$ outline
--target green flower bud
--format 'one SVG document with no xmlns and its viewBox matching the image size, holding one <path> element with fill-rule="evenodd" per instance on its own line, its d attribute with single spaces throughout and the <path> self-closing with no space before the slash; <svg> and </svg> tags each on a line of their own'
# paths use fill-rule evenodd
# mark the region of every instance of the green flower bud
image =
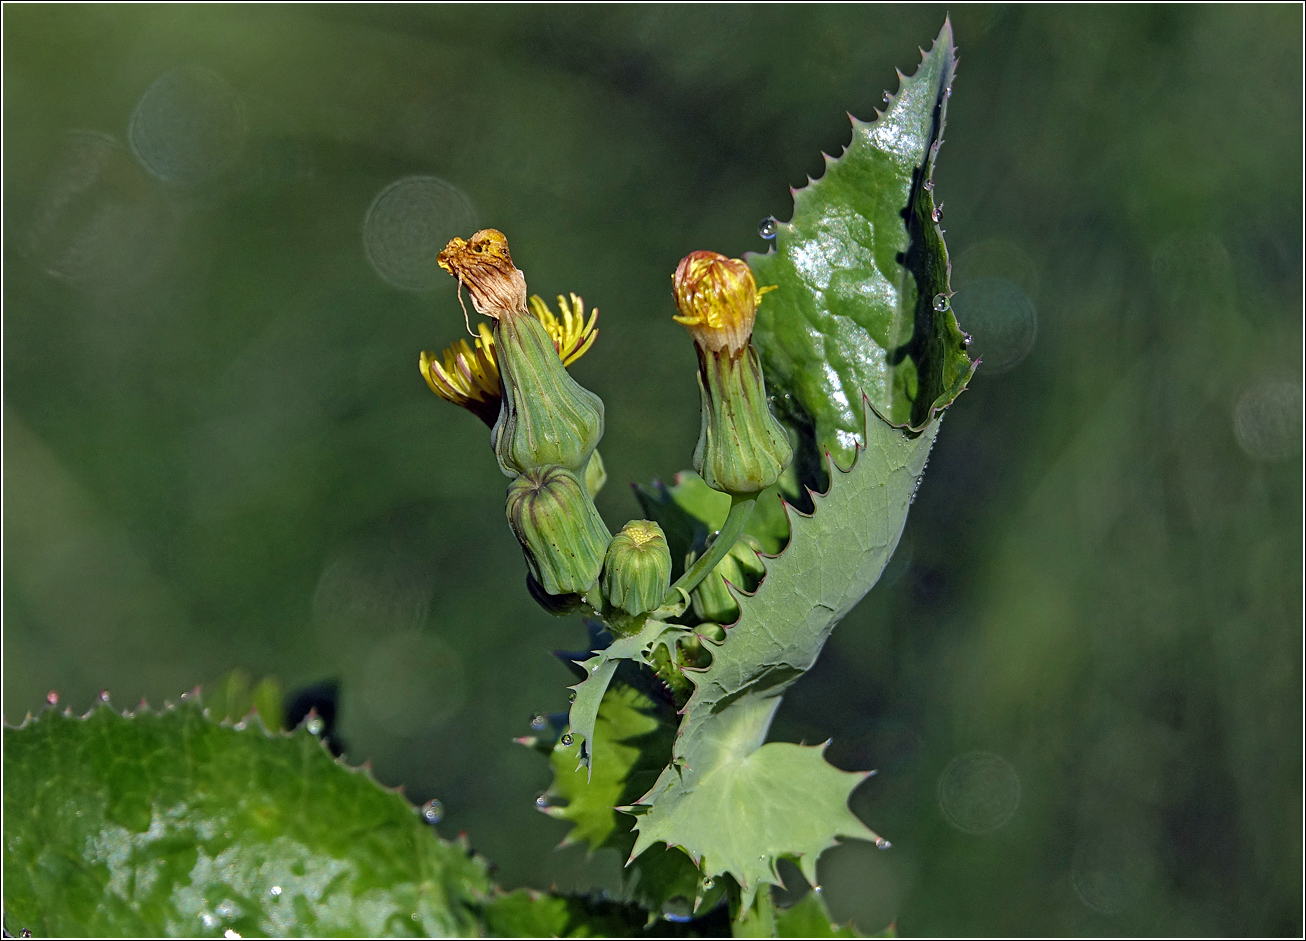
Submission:
<svg viewBox="0 0 1306 941">
<path fill-rule="evenodd" d="M 793 455 L 787 434 L 770 413 L 759 358 L 750 341 L 760 298 L 775 287 L 758 288 L 747 263 L 712 252 L 696 250 L 681 261 L 673 277 L 673 292 L 678 312 L 674 320 L 686 326 L 698 349 L 702 415 L 701 430 L 694 457 L 694 468 L 714 490 L 741 495 L 756 493 L 775 483 Z"/>
<path fill-rule="evenodd" d="M 523 550 L 530 573 L 547 595 L 585 594 L 598 580 L 610 534 L 597 511 L 587 489 L 572 471 L 555 465 L 526 471 L 509 485 L 507 496 L 507 519 Z"/>
<path fill-rule="evenodd" d="M 711 488 L 730 494 L 753 494 L 775 483 L 792 458 L 792 448 L 787 434 L 770 412 L 759 357 L 755 348 L 750 345 L 736 355 L 727 350 L 715 351 L 699 347 L 699 382 L 701 394 L 701 428 L 693 459 L 694 468 Z"/>
<path fill-rule="evenodd" d="M 585 475 L 585 483 L 591 497 L 596 497 L 607 481 L 607 475 L 604 463 L 597 448 L 592 454 L 586 468 Z"/>
<path fill-rule="evenodd" d="M 548 465 L 558 465 L 583 474 L 604 429 L 603 403 L 595 394 L 579 386 L 567 373 L 563 361 L 576 358 L 593 332 L 566 308 L 558 342 L 541 319 L 555 320 L 551 314 L 546 318 L 529 313 L 525 274 L 514 265 L 503 232 L 485 228 L 468 239 L 452 238 L 437 258 L 437 263 L 467 287 L 476 312 L 496 320 L 492 344 L 481 343 L 482 348 L 494 346 L 503 401 L 490 436 L 500 467 L 509 478 Z M 456 354 L 445 362 L 448 368 L 468 369 L 468 375 L 446 383 L 446 370 L 437 370 L 431 357 L 423 356 L 422 369 L 433 389 L 461 405 L 464 398 L 488 399 L 489 362 L 473 362 L 469 352 L 461 367 Z M 484 402 L 480 412 L 489 415 L 489 403 Z"/>
<path fill-rule="evenodd" d="M 738 604 L 725 585 L 727 581 L 738 589 L 752 590 L 765 573 L 765 569 L 757 554 L 761 548 L 756 539 L 748 535 L 743 535 L 709 574 L 692 593 L 691 600 L 694 612 L 701 620 L 724 624 L 730 624 L 737 620 L 740 614 Z"/>
<path fill-rule="evenodd" d="M 556 347 L 546 328 L 537 318 L 524 312 L 503 315 L 495 325 L 494 334 L 503 392 L 502 409 L 492 432 L 492 443 L 501 469 L 510 476 L 547 465 L 558 465 L 583 475 L 604 430 L 604 407 L 601 399 L 571 378 L 559 358 Z"/>
<path fill-rule="evenodd" d="M 603 594 L 609 604 L 633 616 L 638 616 L 658 608 L 670 586 L 671 558 L 665 536 L 659 524 L 645 520 L 635 520 L 628 523 L 612 540 L 607 549 L 602 578 Z"/>
</svg>

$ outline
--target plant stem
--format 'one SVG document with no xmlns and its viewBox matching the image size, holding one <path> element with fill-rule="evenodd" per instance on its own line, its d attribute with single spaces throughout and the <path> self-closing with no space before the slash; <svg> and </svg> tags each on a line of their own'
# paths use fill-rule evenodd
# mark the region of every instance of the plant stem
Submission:
<svg viewBox="0 0 1306 941">
<path fill-rule="evenodd" d="M 756 495 L 743 496 L 731 495 L 732 504 L 728 516 L 711 545 L 684 573 L 671 587 L 664 604 L 669 603 L 679 596 L 677 588 L 689 593 L 706 577 L 728 552 L 740 535 L 751 514 L 756 501 Z"/>
</svg>

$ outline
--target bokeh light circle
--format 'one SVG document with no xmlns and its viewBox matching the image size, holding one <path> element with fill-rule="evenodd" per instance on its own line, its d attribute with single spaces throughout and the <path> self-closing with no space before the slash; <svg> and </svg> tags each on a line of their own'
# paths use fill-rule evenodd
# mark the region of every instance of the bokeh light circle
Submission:
<svg viewBox="0 0 1306 941">
<path fill-rule="evenodd" d="M 176 216 L 154 181 L 137 166 L 121 143 L 108 135 L 92 131 L 74 130 L 67 133 L 64 145 L 53 160 L 22 243 L 27 255 L 47 274 L 58 279 L 100 287 L 123 288 L 139 285 L 156 272 L 169 252 L 176 235 Z"/>
<path fill-rule="evenodd" d="M 388 283 L 403 290 L 422 291 L 430 289 L 449 277 L 437 264 L 437 256 L 452 237 L 469 237 L 476 230 L 476 212 L 469 199 L 459 188 L 435 176 L 410 176 L 391 183 L 377 195 L 367 212 L 364 224 L 364 245 L 367 257 L 374 270 Z"/>
<path fill-rule="evenodd" d="M 248 131 L 243 103 L 237 92 L 219 74 L 203 68 L 185 67 L 166 72 L 153 82 L 139 100 L 130 118 L 128 136 L 133 153 L 149 172 L 167 182 L 192 184 L 211 180 L 230 167 L 242 150 Z"/>
<path fill-rule="evenodd" d="M 1140 900 L 1153 873 L 1154 865 L 1153 858 L 1125 833 L 1107 834 L 1102 832 L 1077 844 L 1071 863 L 1071 881 L 1076 894 L 1085 905 L 1104 914 L 1116 914 L 1130 907 Z"/>
<path fill-rule="evenodd" d="M 1016 772 L 1003 757 L 989 752 L 975 751 L 961 754 L 951 760 L 939 778 L 937 789 L 938 803 L 949 823 L 965 833 L 982 834 L 997 830 L 1007 823 L 1015 813 L 1020 801 L 1020 783 Z"/>
<path fill-rule="evenodd" d="M 1234 408 L 1234 429 L 1239 445 L 1247 455 L 1259 461 L 1272 462 L 1285 460 L 1302 453 L 1303 389 L 1302 384 L 1286 381 L 1271 381 L 1256 385 L 1242 394 Z"/>
<path fill-rule="evenodd" d="M 1033 348 L 1037 332 L 1037 315 L 1032 301 L 1021 287 L 1009 279 L 997 277 L 986 277 L 967 282 L 956 289 L 951 304 L 961 329 L 970 335 L 973 341 L 968 351 L 972 357 L 978 355 L 983 358 L 980 374 L 995 375 L 1014 368 L 1027 357 Z"/>
</svg>

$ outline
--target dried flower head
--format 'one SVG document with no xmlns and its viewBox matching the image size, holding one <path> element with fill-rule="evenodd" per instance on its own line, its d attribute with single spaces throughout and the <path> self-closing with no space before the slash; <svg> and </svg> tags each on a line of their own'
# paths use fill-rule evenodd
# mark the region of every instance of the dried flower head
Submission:
<svg viewBox="0 0 1306 941">
<path fill-rule="evenodd" d="M 437 256 L 438 264 L 457 278 L 460 284 L 468 287 L 474 308 L 482 315 L 496 319 L 516 313 L 525 313 L 527 304 L 526 283 L 523 273 L 513 264 L 505 235 L 495 228 L 477 231 L 468 241 L 455 236 Z"/>
</svg>

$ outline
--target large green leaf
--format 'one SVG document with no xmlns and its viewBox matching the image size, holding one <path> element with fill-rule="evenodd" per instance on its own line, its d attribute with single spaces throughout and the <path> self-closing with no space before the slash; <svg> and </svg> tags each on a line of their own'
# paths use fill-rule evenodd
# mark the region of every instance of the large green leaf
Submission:
<svg viewBox="0 0 1306 941">
<path fill-rule="evenodd" d="M 548 755 L 555 775 L 551 788 L 537 802 L 542 812 L 573 825 L 561 844 L 585 843 L 591 851 L 609 848 L 626 861 L 635 843 L 631 817 L 614 809 L 636 800 L 652 785 L 670 759 L 677 723 L 672 704 L 651 694 L 649 676 L 630 669 L 606 690 L 593 731 L 594 760 L 591 768 L 578 767 L 579 740 L 564 746 L 555 731 L 519 740 Z M 650 919 L 663 910 L 665 902 L 677 898 L 709 907 L 721 894 L 703 891 L 697 869 L 684 852 L 655 847 L 633 860 L 625 873 L 624 898 L 649 910 Z"/>
<path fill-rule="evenodd" d="M 872 123 L 853 120 L 853 139 L 839 159 L 829 158 L 822 178 L 795 192 L 792 221 L 777 225 L 776 247 L 765 255 L 747 256 L 759 284 L 779 286 L 761 304 L 754 334 L 775 403 L 792 425 L 813 428 L 816 443 L 847 465 L 861 429 L 861 394 L 866 395 L 879 413 L 892 422 L 919 431 L 961 392 L 975 367 L 965 354 L 966 341 L 950 309 L 949 265 L 933 197 L 932 171 L 942 137 L 955 65 L 951 26 L 948 22 L 913 77 L 900 77 L 900 89 Z"/>
<path fill-rule="evenodd" d="M 633 810 L 636 815 L 636 854 L 659 842 L 685 849 L 709 878 L 728 873 L 740 883 L 746 908 L 761 883 L 777 883 L 776 862 L 783 857 L 794 858 L 810 881 L 816 880 L 816 858 L 840 836 L 878 839 L 847 809 L 847 797 L 865 775 L 841 772 L 825 763 L 819 748 L 763 742 L 782 693 L 813 664 L 833 627 L 874 584 L 897 544 L 939 424 L 935 422 L 914 438 L 885 423 L 863 402 L 865 447 L 847 473 L 832 467 L 829 492 L 814 497 L 815 511 L 810 517 L 791 510 L 791 538 L 783 554 L 767 561 L 767 573 L 755 595 L 737 595 L 742 615 L 719 646 L 712 644 L 712 664 L 705 670 L 687 672 L 696 687 L 683 713 L 672 762 Z"/>
<path fill-rule="evenodd" d="M 312 934 L 449 936 L 479 932 L 479 910 L 492 891 L 485 864 L 460 844 L 441 841 L 416 809 L 397 792 L 381 788 L 367 771 L 352 770 L 335 760 L 308 730 L 269 735 L 258 723 L 234 726 L 212 722 L 193 701 L 129 718 L 102 704 L 83 718 L 52 710 L 4 732 L 4 908 L 9 931 L 28 929 L 39 935 L 231 936 Z"/>
</svg>

